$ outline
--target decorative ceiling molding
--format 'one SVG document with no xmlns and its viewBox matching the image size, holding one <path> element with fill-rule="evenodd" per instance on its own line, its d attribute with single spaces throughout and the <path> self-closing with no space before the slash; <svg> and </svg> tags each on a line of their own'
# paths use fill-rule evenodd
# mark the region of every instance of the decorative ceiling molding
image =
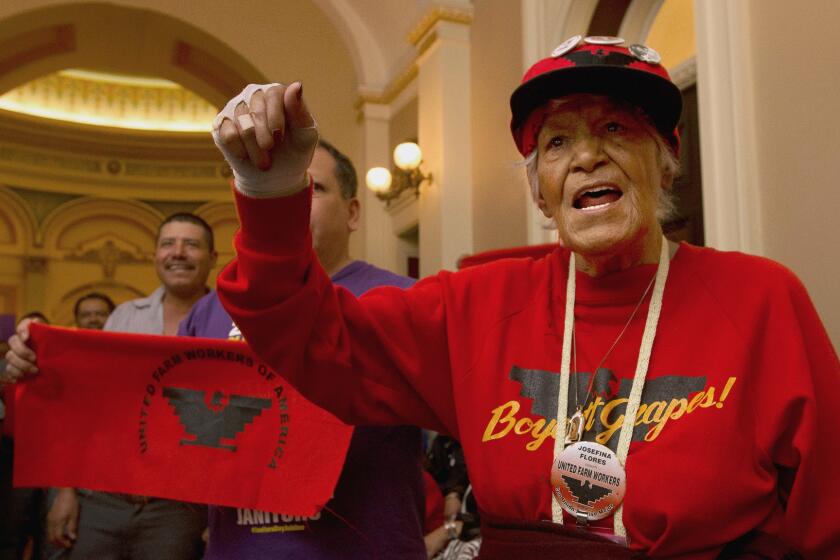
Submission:
<svg viewBox="0 0 840 560">
<path fill-rule="evenodd" d="M 130 158 L 138 160 L 147 159 L 182 162 L 199 161 L 223 161 L 210 136 L 207 132 L 192 133 L 118 129 L 47 119 L 9 111 L 0 110 L 0 142 L 39 149 L 54 150 L 69 154 L 88 156 L 95 153 L 106 158 Z"/>
<path fill-rule="evenodd" d="M 366 103 L 387 105 L 391 104 L 408 85 L 416 79 L 419 69 L 416 58 L 391 82 L 380 94 L 361 94 L 354 104 L 355 109 L 359 112 L 361 118 L 361 111 Z"/>
<path fill-rule="evenodd" d="M 421 40 L 438 21 L 445 21 L 469 25 L 473 22 L 473 10 L 440 6 L 436 6 L 428 10 L 421 20 L 414 27 L 407 37 L 409 43 L 416 46 Z"/>
<path fill-rule="evenodd" d="M 91 157 L 81 157 L 74 155 L 69 156 L 40 150 L 34 150 L 0 143 L 0 162 L 11 162 L 24 168 L 28 167 L 32 168 L 56 170 L 62 173 L 83 174 L 99 174 L 103 172 L 102 160 Z"/>
<path fill-rule="evenodd" d="M 424 35 L 420 42 L 416 45 L 418 58 L 425 53 L 438 41 L 438 33 L 433 30 Z"/>
<path fill-rule="evenodd" d="M 0 182 L 28 190 L 77 195 L 106 196 L 123 199 L 136 198 L 148 200 L 182 201 L 207 200 L 227 200 L 230 196 L 228 182 L 223 176 L 223 164 L 210 162 L 179 164 L 167 162 L 108 160 L 34 150 L 0 144 Z"/>
<path fill-rule="evenodd" d="M 31 30 L 11 37 L 0 44 L 0 75 L 5 74 L 22 66 L 34 63 L 42 59 L 73 51 L 76 47 L 75 26 L 70 24 L 62 24 Z"/>
<path fill-rule="evenodd" d="M 0 110 L 0 183 L 25 189 L 64 194 L 179 201 L 212 200 L 229 200 L 228 169 L 208 134 L 135 131 L 59 122 Z"/>
<path fill-rule="evenodd" d="M 84 124 L 128 129 L 153 130 L 177 132 L 209 132 L 217 110 L 212 104 L 190 91 L 169 80 L 137 78 L 125 76 L 69 70 L 50 74 L 28 82 L 0 96 L 0 109 L 23 113 L 35 116 Z"/>
<path fill-rule="evenodd" d="M 184 162 L 114 159 L 43 150 L 0 142 L 0 180 L 8 184 L 51 192 L 145 198 L 156 200 L 194 200 L 198 197 L 209 200 L 221 200 L 229 197 L 227 181 L 223 176 L 224 164 L 220 162 Z"/>
</svg>

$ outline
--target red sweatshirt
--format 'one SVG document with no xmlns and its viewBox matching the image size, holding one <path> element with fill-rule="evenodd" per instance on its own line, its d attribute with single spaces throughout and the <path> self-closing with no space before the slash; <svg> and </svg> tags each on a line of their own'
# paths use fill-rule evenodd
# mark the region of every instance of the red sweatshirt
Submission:
<svg viewBox="0 0 840 560">
<path fill-rule="evenodd" d="M 415 424 L 454 435 L 462 442 L 475 495 L 482 510 L 497 516 L 537 521 L 551 518 L 549 479 L 555 433 L 568 251 L 560 248 L 544 259 L 508 260 L 424 279 L 411 290 L 377 289 L 359 299 L 332 285 L 313 254 L 308 224 L 310 194 L 306 191 L 288 198 L 252 199 L 236 195 L 242 227 L 235 240 L 238 256 L 217 281 L 220 298 L 258 355 L 277 369 L 307 397 L 350 423 Z M 836 449 L 840 417 L 832 412 L 840 391 L 840 363 L 802 284 L 784 267 L 766 259 L 682 245 L 672 260 L 659 325 L 628 459 L 624 519 L 632 548 L 656 557 L 715 558 L 725 544 L 755 529 L 775 536 L 810 557 L 840 557 L 840 515 L 835 508 L 840 492 L 840 454 Z M 653 264 L 595 279 L 578 273 L 575 323 L 578 355 L 569 393 L 569 406 L 586 401 L 586 438 L 615 448 L 638 355 L 647 301 L 596 376 L 592 395 L 585 395 L 591 373 L 618 335 L 656 270 Z"/>
</svg>

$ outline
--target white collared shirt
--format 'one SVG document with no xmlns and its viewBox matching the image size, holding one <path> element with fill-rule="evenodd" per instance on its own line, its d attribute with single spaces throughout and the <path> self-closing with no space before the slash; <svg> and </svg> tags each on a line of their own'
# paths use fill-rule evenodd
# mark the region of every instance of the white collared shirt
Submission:
<svg viewBox="0 0 840 560">
<path fill-rule="evenodd" d="M 163 286 L 159 286 L 153 293 L 144 298 L 139 298 L 125 302 L 116 307 L 105 324 L 104 330 L 109 331 L 126 332 L 140 334 L 151 334 L 162 335 L 164 331 L 163 306 L 163 299 L 165 291 Z"/>
</svg>

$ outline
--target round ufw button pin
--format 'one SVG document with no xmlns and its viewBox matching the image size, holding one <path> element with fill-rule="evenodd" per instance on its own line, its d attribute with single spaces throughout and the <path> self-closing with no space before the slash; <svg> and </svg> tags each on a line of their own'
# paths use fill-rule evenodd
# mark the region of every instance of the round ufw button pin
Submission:
<svg viewBox="0 0 840 560">
<path fill-rule="evenodd" d="M 612 514 L 622 502 L 626 487 L 626 472 L 614 452 L 604 445 L 592 442 L 581 441 L 570 445 L 556 456 L 552 468 L 550 480 L 553 488 L 554 497 L 565 511 L 576 517 L 582 514 L 590 521 L 600 520 Z"/>
</svg>

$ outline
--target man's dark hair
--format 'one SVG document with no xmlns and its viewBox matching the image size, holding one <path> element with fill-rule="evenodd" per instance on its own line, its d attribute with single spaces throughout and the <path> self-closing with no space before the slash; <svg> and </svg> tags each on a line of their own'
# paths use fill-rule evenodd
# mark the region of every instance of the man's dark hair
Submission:
<svg viewBox="0 0 840 560">
<path fill-rule="evenodd" d="M 18 323 L 26 319 L 38 319 L 45 324 L 50 324 L 50 323 L 46 316 L 42 313 L 38 311 L 32 311 L 25 314 L 18 320 Z"/>
<path fill-rule="evenodd" d="M 341 189 L 342 196 L 346 201 L 357 196 L 357 186 L 358 182 L 355 167 L 350 159 L 329 142 L 321 138 L 318 143 L 318 146 L 326 150 L 335 160 L 335 176 Z"/>
<path fill-rule="evenodd" d="M 161 231 L 164 226 L 173 222 L 183 222 L 192 223 L 201 227 L 204 231 L 209 250 L 212 254 L 214 250 L 214 235 L 211 227 L 204 219 L 194 214 L 186 212 L 178 212 L 167 217 L 159 226 L 156 237 L 156 241 L 159 240 Z"/>
<path fill-rule="evenodd" d="M 89 300 L 96 299 L 103 301 L 108 307 L 109 314 L 113 312 L 116 306 L 112 300 L 107 295 L 97 292 L 90 292 L 78 298 L 74 305 L 74 317 L 78 316 L 80 305 L 81 307 L 82 302 Z"/>
</svg>

